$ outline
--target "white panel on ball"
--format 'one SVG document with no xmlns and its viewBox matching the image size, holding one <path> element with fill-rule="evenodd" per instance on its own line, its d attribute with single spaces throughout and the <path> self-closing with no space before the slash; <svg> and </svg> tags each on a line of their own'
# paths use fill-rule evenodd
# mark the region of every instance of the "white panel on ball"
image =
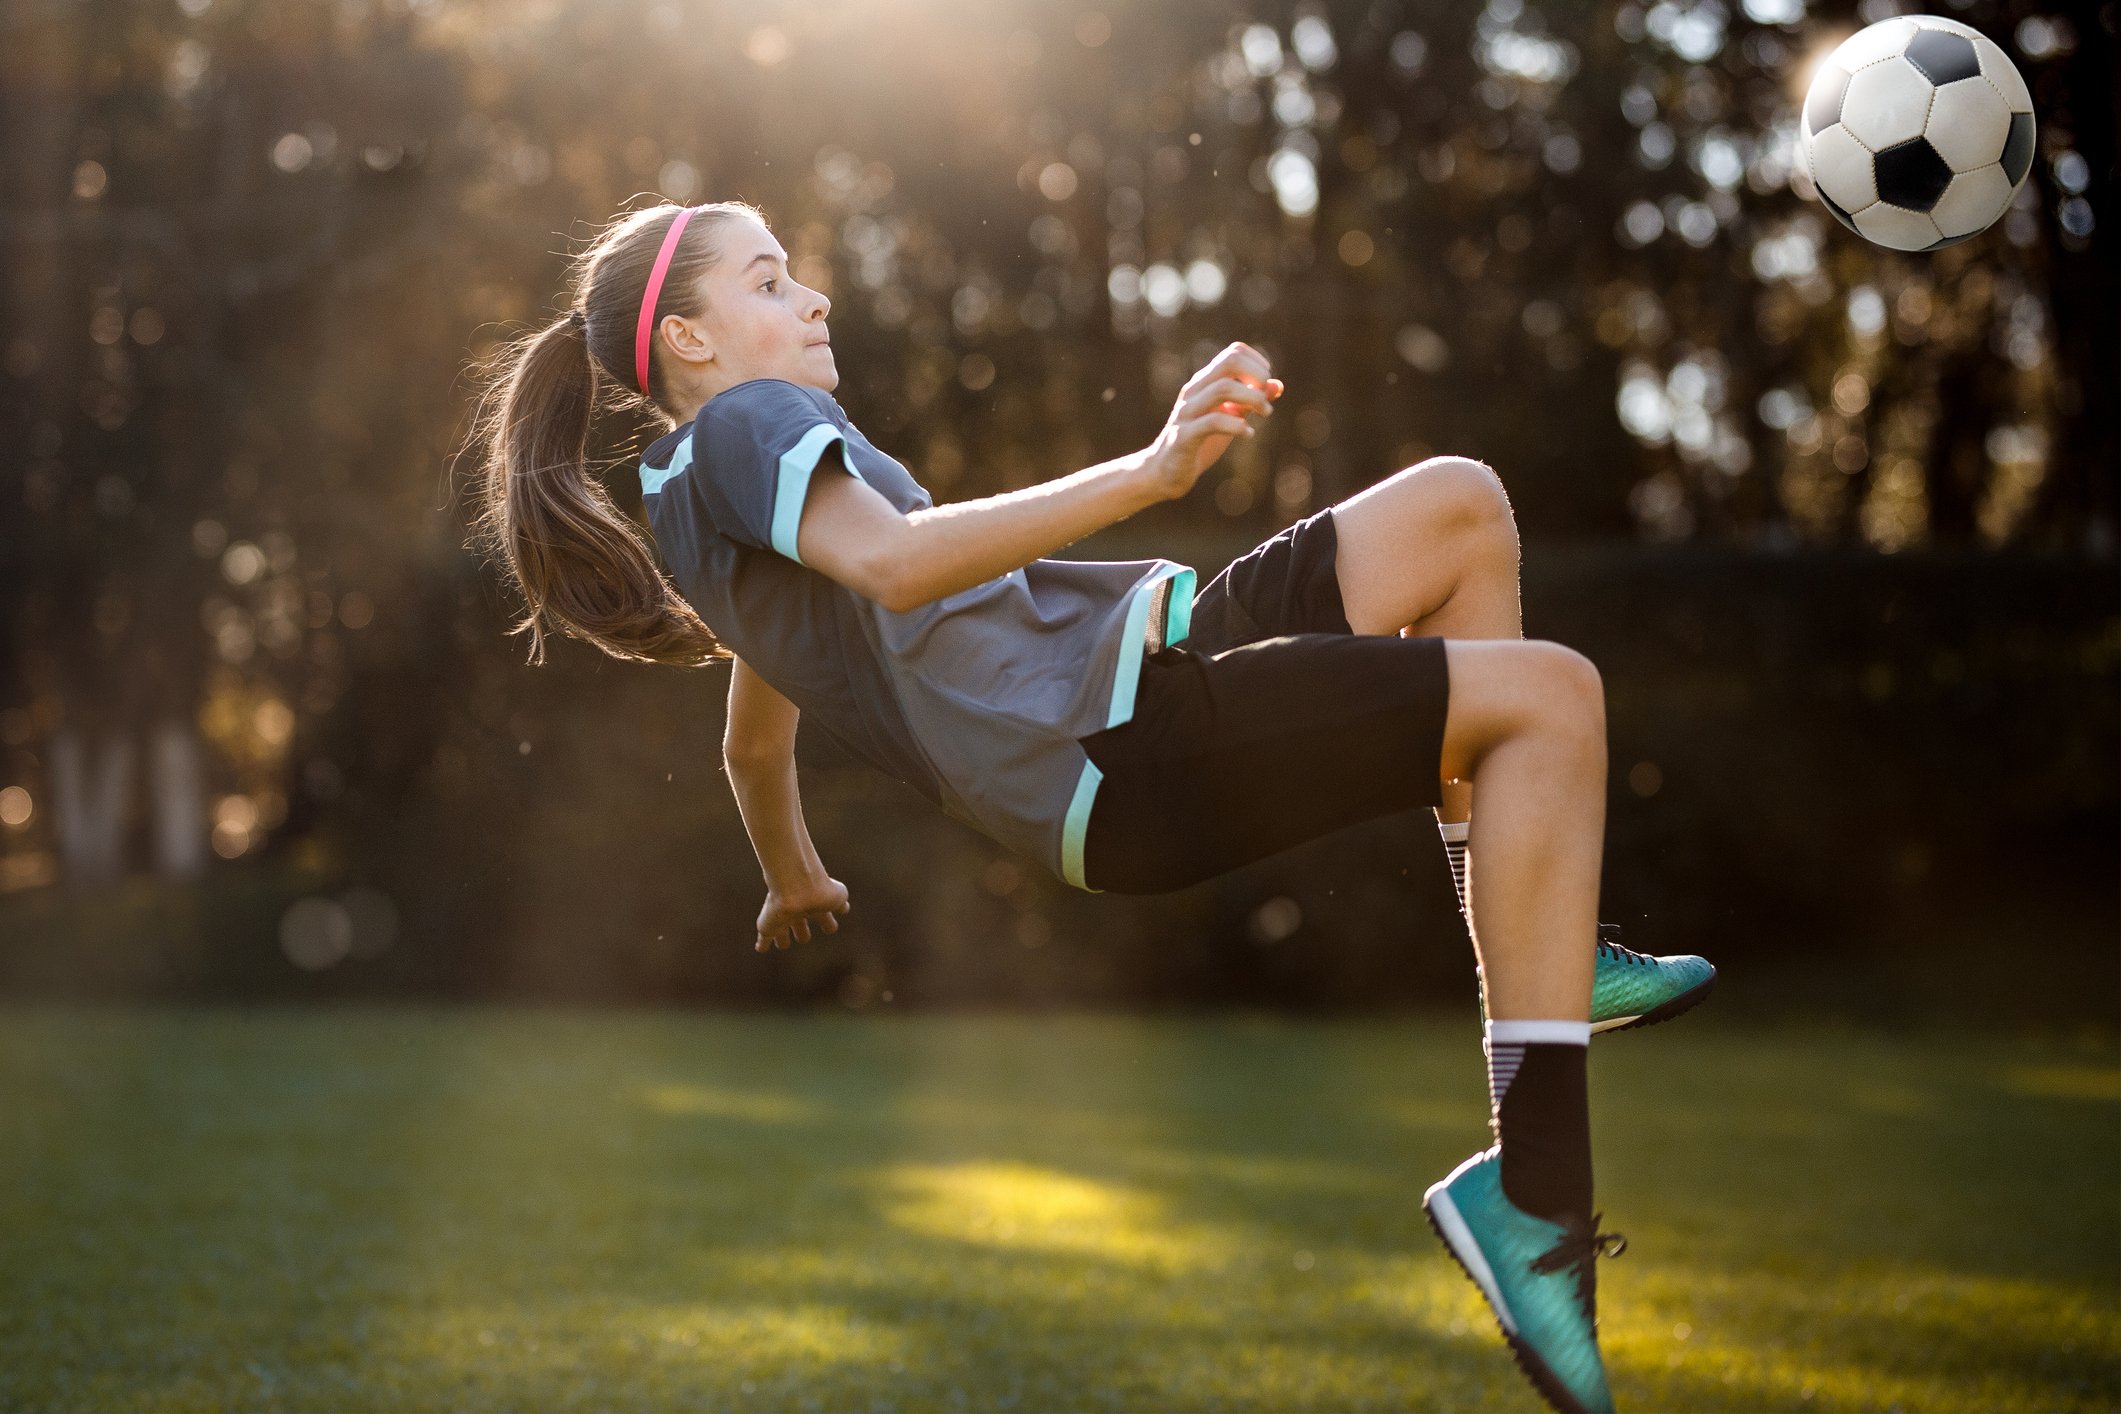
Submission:
<svg viewBox="0 0 2121 1414">
<path fill-rule="evenodd" d="M 2009 113 L 2000 94 L 1983 79 L 1976 78 L 1948 84 L 1936 90 L 1925 130 L 1929 141 L 1954 172 L 1968 172 L 1999 161 L 2009 129 Z"/>
<path fill-rule="evenodd" d="M 1903 59 L 1896 58 L 1861 69 L 1853 77 L 1841 108 L 1842 122 L 1862 144 L 1874 152 L 1922 136 L 1935 90 L 1928 79 Z"/>
<path fill-rule="evenodd" d="M 1907 210 L 1880 201 L 1852 216 L 1860 235 L 1878 244 L 1901 250 L 1920 250 L 1935 243 L 1943 237 L 1927 214 Z"/>
<path fill-rule="evenodd" d="M 1830 56 L 1830 60 L 1847 70 L 1853 71 L 1882 60 L 1900 55 L 1917 31 L 1915 24 L 1907 19 L 1892 19 L 1869 26 L 1842 43 Z"/>
<path fill-rule="evenodd" d="M 2011 112 L 2032 112 L 2033 106 L 2030 90 L 2019 71 L 2000 47 L 1984 37 L 1976 39 L 1975 47 L 1980 59 L 1983 76 L 1996 86 Z"/>
<path fill-rule="evenodd" d="M 1978 170 L 1957 175 L 1929 214 L 1942 235 L 1947 238 L 1970 235 L 1986 228 L 2002 214 L 2011 197 L 2012 188 L 2000 166 L 1992 164 Z"/>
<path fill-rule="evenodd" d="M 1875 202 L 1877 197 L 1872 156 L 1843 126 L 1837 124 L 1816 135 L 1809 145 L 1810 167 L 1814 182 L 1829 199 L 1845 211 L 1854 212 Z"/>
</svg>

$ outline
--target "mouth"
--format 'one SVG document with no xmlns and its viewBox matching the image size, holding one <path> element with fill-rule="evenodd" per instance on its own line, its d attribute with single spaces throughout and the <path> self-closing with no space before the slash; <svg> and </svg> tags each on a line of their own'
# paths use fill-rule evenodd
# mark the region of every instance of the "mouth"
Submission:
<svg viewBox="0 0 2121 1414">
<path fill-rule="evenodd" d="M 814 347 L 829 347 L 831 340 L 827 339 L 813 341 L 807 346 Z"/>
</svg>

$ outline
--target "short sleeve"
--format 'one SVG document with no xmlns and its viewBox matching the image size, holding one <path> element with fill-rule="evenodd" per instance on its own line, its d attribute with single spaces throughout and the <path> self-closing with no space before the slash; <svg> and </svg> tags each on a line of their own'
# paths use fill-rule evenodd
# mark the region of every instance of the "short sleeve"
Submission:
<svg viewBox="0 0 2121 1414">
<path fill-rule="evenodd" d="M 756 548 L 774 551 L 799 564 L 797 529 L 812 474 L 833 442 L 840 442 L 842 464 L 854 471 L 843 431 L 801 386 L 779 379 L 759 379 L 723 391 L 703 411 L 694 437 L 699 443 L 692 479 L 711 525 L 728 539 Z"/>
</svg>

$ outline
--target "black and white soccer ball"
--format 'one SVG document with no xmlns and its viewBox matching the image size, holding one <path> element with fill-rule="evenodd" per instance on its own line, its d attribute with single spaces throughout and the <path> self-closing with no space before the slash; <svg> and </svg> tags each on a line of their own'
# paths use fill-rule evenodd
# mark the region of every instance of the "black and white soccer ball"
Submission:
<svg viewBox="0 0 2121 1414">
<path fill-rule="evenodd" d="M 2029 89 L 2013 63 L 1993 41 L 1965 24 L 1932 16 L 1901 16 L 1873 24 L 1847 39 L 1822 63 L 1809 88 L 1802 115 L 1801 139 L 1810 175 L 1826 207 L 1845 225 L 1874 243 L 1901 250 L 1932 250 L 1960 242 L 1991 226 L 2003 213 L 2032 165 L 2035 126 Z"/>
</svg>

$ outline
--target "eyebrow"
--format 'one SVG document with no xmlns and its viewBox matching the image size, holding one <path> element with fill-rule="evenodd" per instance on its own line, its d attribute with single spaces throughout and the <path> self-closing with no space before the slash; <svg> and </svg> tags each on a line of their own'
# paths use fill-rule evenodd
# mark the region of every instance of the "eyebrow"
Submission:
<svg viewBox="0 0 2121 1414">
<path fill-rule="evenodd" d="M 753 257 L 746 267 L 746 274 L 753 267 L 762 262 L 775 262 L 780 258 L 772 253 L 763 253 Z"/>
</svg>

